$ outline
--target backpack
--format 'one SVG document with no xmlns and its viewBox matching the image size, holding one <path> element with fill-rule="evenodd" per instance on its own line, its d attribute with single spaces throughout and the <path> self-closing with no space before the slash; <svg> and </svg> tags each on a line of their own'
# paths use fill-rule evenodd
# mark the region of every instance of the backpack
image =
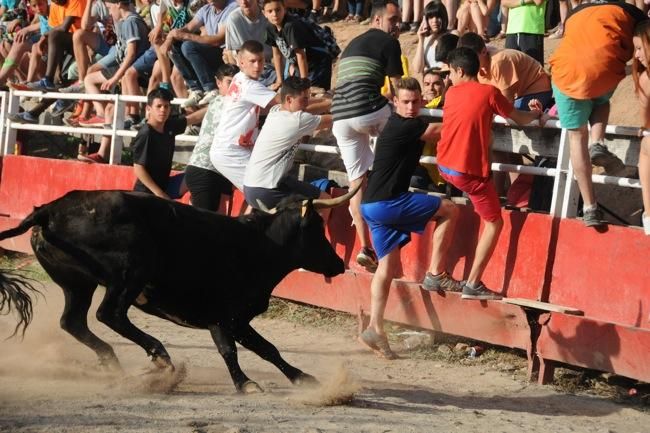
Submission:
<svg viewBox="0 0 650 433">
<path fill-rule="evenodd" d="M 335 59 L 340 55 L 341 51 L 333 32 L 329 26 L 324 26 L 322 27 L 313 20 L 313 18 L 294 15 L 295 19 L 304 23 L 316 36 L 323 44 L 325 48 L 315 47 L 311 47 L 312 49 L 324 52 L 333 59 Z"/>
</svg>

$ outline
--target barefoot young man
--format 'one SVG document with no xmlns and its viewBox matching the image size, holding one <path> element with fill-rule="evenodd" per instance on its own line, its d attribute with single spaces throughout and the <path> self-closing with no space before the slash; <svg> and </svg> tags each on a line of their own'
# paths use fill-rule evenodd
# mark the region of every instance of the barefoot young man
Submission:
<svg viewBox="0 0 650 433">
<path fill-rule="evenodd" d="M 443 290 L 460 291 L 460 283 L 452 278 L 446 271 L 445 257 L 451 241 L 459 209 L 450 201 L 436 196 L 408 192 L 410 180 L 421 156 L 425 141 L 434 138 L 440 131 L 440 124 L 427 124 L 417 116 L 422 105 L 421 88 L 416 78 L 405 78 L 396 82 L 394 101 L 396 112 L 391 115 L 377 141 L 373 169 L 369 176 L 368 183 L 362 199 L 361 212 L 368 225 L 379 260 L 377 269 L 371 283 L 371 314 L 368 328 L 360 334 L 359 340 L 384 358 L 393 359 L 397 356 L 390 349 L 383 327 L 383 318 L 391 282 L 401 267 L 400 249 L 409 242 L 411 232 L 422 233 L 430 220 L 435 220 L 437 224 L 433 237 L 433 247 L 431 263 L 422 285 L 424 289 L 432 291 Z"/>
</svg>

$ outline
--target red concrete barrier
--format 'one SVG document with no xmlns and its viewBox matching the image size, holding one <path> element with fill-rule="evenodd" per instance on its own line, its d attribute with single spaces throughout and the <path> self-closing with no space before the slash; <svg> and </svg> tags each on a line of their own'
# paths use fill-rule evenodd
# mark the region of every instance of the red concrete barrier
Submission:
<svg viewBox="0 0 650 433">
<path fill-rule="evenodd" d="M 546 311 L 543 307 L 528 308 L 497 301 L 462 301 L 458 294 L 422 292 L 418 284 L 426 272 L 431 255 L 433 223 L 402 250 L 403 277 L 393 283 L 385 318 L 398 322 L 526 350 L 529 356 L 531 370 L 541 364 L 540 381 L 551 380 L 555 361 L 617 373 L 650 382 L 650 372 L 644 358 L 650 348 L 650 269 L 646 264 L 650 253 L 650 239 L 640 229 L 611 226 L 605 234 L 584 227 L 580 221 L 555 219 L 547 215 L 504 211 L 505 226 L 493 258 L 485 273 L 484 280 L 488 287 L 502 290 L 507 297 L 549 302 L 582 310 L 584 317 Z M 131 189 L 135 178 L 130 167 L 86 164 L 68 160 L 55 160 L 22 156 L 4 156 L 0 162 L 0 229 L 13 227 L 35 207 L 76 189 Z M 347 208 L 333 209 L 327 229 L 330 240 L 349 268 L 345 274 L 329 280 L 307 272 L 293 272 L 279 284 L 274 294 L 285 298 L 351 313 L 369 309 L 369 289 L 372 276 L 353 262 L 359 247 Z M 463 206 L 449 257 L 449 269 L 458 280 L 467 275 L 480 227 L 478 218 L 471 208 Z M 26 235 L 0 244 L 4 248 L 30 252 Z M 235 194 L 232 203 L 233 214 L 238 214 L 244 203 L 240 194 Z"/>
</svg>

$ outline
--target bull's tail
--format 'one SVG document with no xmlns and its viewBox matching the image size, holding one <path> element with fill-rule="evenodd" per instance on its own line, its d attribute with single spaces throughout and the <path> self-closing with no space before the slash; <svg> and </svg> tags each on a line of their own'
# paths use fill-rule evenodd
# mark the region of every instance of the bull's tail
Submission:
<svg viewBox="0 0 650 433">
<path fill-rule="evenodd" d="M 0 241 L 14 237 L 25 233 L 34 226 L 38 225 L 42 226 L 47 223 L 48 217 L 49 214 L 47 210 L 47 206 L 38 208 L 28 216 L 17 226 L 11 229 L 0 232 Z"/>
<path fill-rule="evenodd" d="M 33 285 L 30 280 L 11 271 L 2 270 L 0 273 L 0 315 L 6 315 L 15 310 L 19 320 L 11 337 L 15 336 L 22 327 L 22 335 L 24 335 L 26 328 L 30 324 L 33 317 L 32 300 L 29 292 L 36 293 L 40 293 Z"/>
<path fill-rule="evenodd" d="M 29 293 L 40 293 L 34 287 L 30 279 L 8 270 L 0 270 L 0 315 L 7 315 L 14 309 L 19 319 L 12 335 L 13 337 L 22 329 L 22 335 L 33 318 L 32 300 Z M 45 206 L 37 209 L 20 223 L 17 227 L 4 231 L 0 232 L 0 241 L 20 235 L 27 232 L 32 227 L 38 225 L 43 225 L 47 222 L 48 214 Z"/>
</svg>

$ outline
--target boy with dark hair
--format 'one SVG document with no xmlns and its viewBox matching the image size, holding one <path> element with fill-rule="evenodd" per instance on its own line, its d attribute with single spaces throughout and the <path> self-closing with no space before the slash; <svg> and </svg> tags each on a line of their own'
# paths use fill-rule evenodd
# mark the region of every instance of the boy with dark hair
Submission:
<svg viewBox="0 0 650 433">
<path fill-rule="evenodd" d="M 369 326 L 359 335 L 359 341 L 374 350 L 378 355 L 388 359 L 396 358 L 388 344 L 383 326 L 384 311 L 391 283 L 401 268 L 400 249 L 410 241 L 411 232 L 422 233 L 430 220 L 436 220 L 436 227 L 434 231 L 431 264 L 422 284 L 424 290 L 435 291 L 441 290 L 460 291 L 460 283 L 452 278 L 446 271 L 445 257 L 450 244 L 459 211 L 451 201 L 435 196 L 408 191 L 410 180 L 421 156 L 425 140 L 430 140 L 439 134 L 440 124 L 428 124 L 418 117 L 422 103 L 420 86 L 416 78 L 405 78 L 396 82 L 393 100 L 396 111 L 390 117 L 377 141 L 373 169 L 369 174 L 367 187 L 363 195 L 361 211 L 370 229 L 379 262 L 371 283 L 371 310 Z"/>
<path fill-rule="evenodd" d="M 277 76 L 274 88 L 278 88 L 285 77 L 292 76 L 298 76 L 302 78 L 309 78 L 311 85 L 327 90 L 331 89 L 332 63 L 332 58 L 327 51 L 324 44 L 308 26 L 305 22 L 296 17 L 286 13 L 284 0 L 264 0 L 263 7 L 264 14 L 269 22 L 267 26 L 267 44 L 273 48 L 273 61 Z M 283 57 L 286 65 L 282 68 Z"/>
<path fill-rule="evenodd" d="M 267 208 L 274 208 L 283 198 L 293 194 L 299 194 L 307 198 L 330 198 L 327 194 L 321 193 L 320 189 L 308 183 L 299 181 L 287 174 L 292 167 L 295 153 L 302 137 L 310 135 L 317 129 L 331 128 L 332 115 L 314 115 L 305 111 L 309 102 L 309 80 L 296 77 L 289 77 L 283 82 L 280 94 L 282 102 L 271 109 L 261 130 L 247 166 L 244 178 L 244 192 L 246 200 L 252 207 L 260 208 L 260 202 Z"/>
<path fill-rule="evenodd" d="M 182 174 L 169 178 L 175 146 L 175 136 L 181 134 L 187 126 L 187 120 L 183 117 L 170 118 L 171 103 L 173 96 L 168 89 L 156 89 L 147 95 L 147 122 L 139 131 L 132 144 L 134 161 L 133 166 L 137 180 L 134 186 L 135 191 L 147 192 L 163 198 L 179 198 L 183 193 L 181 185 L 183 178 Z"/>
<path fill-rule="evenodd" d="M 493 86 L 479 83 L 477 77 L 480 66 L 478 57 L 472 49 L 465 47 L 454 49 L 449 55 L 450 75 L 453 86 L 446 92 L 445 113 L 443 118 L 441 136 L 437 149 L 438 168 L 442 177 L 447 181 L 468 195 L 476 211 L 484 222 L 484 228 L 477 245 L 473 263 L 467 280 L 462 289 L 462 299 L 501 299 L 501 296 L 487 289 L 481 281 L 482 275 L 496 246 L 503 224 L 500 203 L 490 171 L 490 150 L 492 119 L 495 113 L 511 119 L 521 126 L 538 119 L 542 125 L 545 119 L 542 111 L 520 111 Z"/>
</svg>

